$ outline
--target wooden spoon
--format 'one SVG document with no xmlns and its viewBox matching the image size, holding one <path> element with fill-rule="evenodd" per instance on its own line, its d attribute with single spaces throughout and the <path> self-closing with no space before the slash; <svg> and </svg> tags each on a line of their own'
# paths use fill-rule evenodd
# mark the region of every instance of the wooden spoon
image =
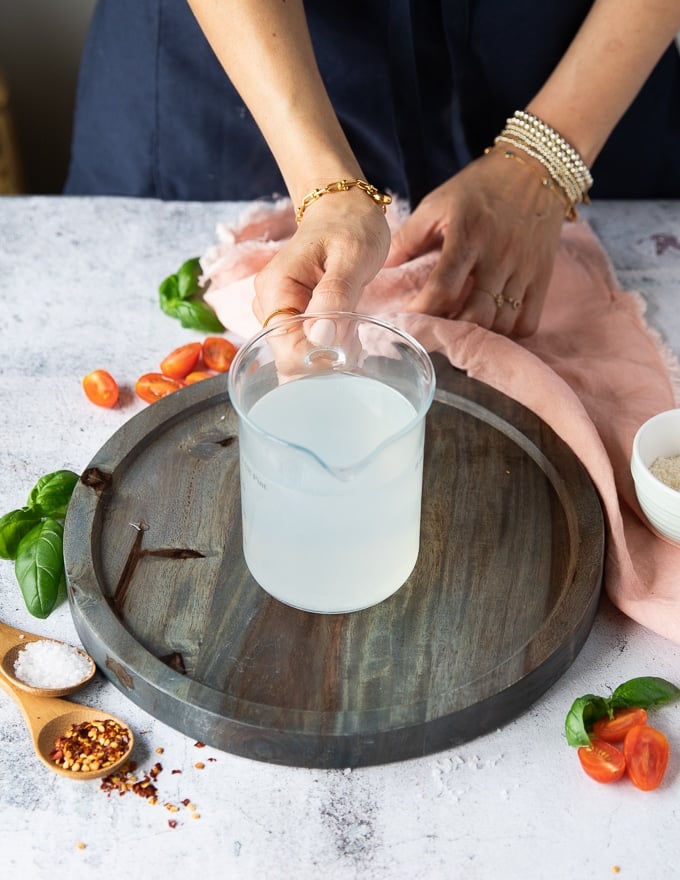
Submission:
<svg viewBox="0 0 680 880">
<path fill-rule="evenodd" d="M 12 684 L 7 676 L 0 675 L 0 687 L 12 696 L 19 705 L 30 731 L 35 751 L 40 760 L 54 772 L 74 780 L 89 780 L 106 776 L 114 772 L 128 760 L 134 745 L 134 738 L 131 730 L 122 722 L 105 711 L 96 709 L 58 698 L 43 697 L 20 690 Z M 50 756 L 55 748 L 55 740 L 65 734 L 70 726 L 84 722 L 103 721 L 107 719 L 111 720 L 127 730 L 128 742 L 126 749 L 110 765 L 94 770 L 73 770 L 60 766 Z"/>
<path fill-rule="evenodd" d="M 87 653 L 77 648 L 78 652 L 89 661 L 89 670 L 79 681 L 68 686 L 49 688 L 31 686 L 16 676 L 15 671 L 15 663 L 19 654 L 29 642 L 46 641 L 64 644 L 54 639 L 49 639 L 16 629 L 6 624 L 0 623 L 0 673 L 4 674 L 15 687 L 34 695 L 46 697 L 55 697 L 67 695 L 81 687 L 93 677 L 96 671 L 95 663 Z"/>
</svg>

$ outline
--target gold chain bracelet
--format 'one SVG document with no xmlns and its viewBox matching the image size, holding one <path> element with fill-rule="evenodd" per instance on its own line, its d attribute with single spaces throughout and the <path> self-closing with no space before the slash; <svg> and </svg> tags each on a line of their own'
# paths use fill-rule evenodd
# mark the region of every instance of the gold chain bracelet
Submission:
<svg viewBox="0 0 680 880">
<path fill-rule="evenodd" d="M 539 178 L 543 187 L 549 190 L 555 194 L 563 205 L 565 210 L 564 218 L 571 222 L 578 220 L 578 213 L 573 203 L 571 202 L 561 186 L 552 177 L 543 175 L 537 168 L 509 149 L 499 149 L 498 146 L 484 148 L 484 155 L 494 152 L 498 153 L 506 159 L 513 160 L 527 168 Z"/>
<path fill-rule="evenodd" d="M 296 223 L 299 225 L 307 208 L 313 203 L 326 194 L 344 192 L 355 187 L 367 194 L 384 212 L 392 200 L 391 196 L 381 192 L 376 187 L 361 179 L 342 179 L 331 183 L 322 188 L 315 189 L 306 195 L 297 209 L 295 217 Z"/>
</svg>

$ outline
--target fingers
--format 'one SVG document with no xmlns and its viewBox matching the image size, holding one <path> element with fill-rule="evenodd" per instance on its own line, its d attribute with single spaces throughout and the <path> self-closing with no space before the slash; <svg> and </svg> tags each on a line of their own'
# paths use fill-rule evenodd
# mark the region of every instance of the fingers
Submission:
<svg viewBox="0 0 680 880">
<path fill-rule="evenodd" d="M 253 304 L 253 309 L 259 322 L 269 324 L 282 320 L 287 316 L 304 312 L 352 311 L 358 300 L 365 284 L 364 275 L 357 266 L 350 266 L 344 273 L 341 268 L 333 268 L 324 274 L 319 270 L 312 272 L 308 281 L 301 281 L 288 277 L 281 277 L 277 266 L 269 266 L 255 278 L 256 298 Z"/>
<path fill-rule="evenodd" d="M 489 288 L 475 285 L 463 308 L 456 317 L 460 320 L 473 322 L 504 335 L 514 335 L 520 312 L 526 305 L 521 294 L 508 296 L 507 291 L 495 293 Z"/>
<path fill-rule="evenodd" d="M 388 251 L 390 235 L 385 217 L 365 195 L 351 191 L 321 199 L 306 214 L 297 231 L 256 277 L 253 310 L 260 322 L 277 320 L 287 309 L 302 312 L 350 311 L 355 309 L 364 288 L 375 276 L 383 264 Z"/>
<path fill-rule="evenodd" d="M 435 200 L 434 195 L 424 199 L 414 212 L 392 235 L 389 252 L 385 264 L 386 268 L 397 266 L 435 249 L 440 246 L 443 238 L 442 229 L 439 222 L 436 205 L 432 204 Z"/>
<path fill-rule="evenodd" d="M 551 274 L 564 215 L 561 201 L 541 186 L 532 170 L 506 163 L 502 157 L 491 154 L 472 163 L 425 198 L 394 237 L 387 264 L 394 265 L 438 247 L 441 251 L 438 262 L 420 291 L 413 297 L 407 307 L 410 311 L 469 321 L 506 335 L 526 336 L 537 329 Z"/>
<path fill-rule="evenodd" d="M 421 290 L 413 297 L 406 307 L 407 311 L 449 317 L 457 315 L 466 299 L 471 294 L 470 283 L 471 276 L 477 262 L 477 253 L 464 243 L 458 244 L 453 240 L 454 236 L 450 235 L 444 240 L 441 255 L 435 267 L 430 274 Z"/>
</svg>

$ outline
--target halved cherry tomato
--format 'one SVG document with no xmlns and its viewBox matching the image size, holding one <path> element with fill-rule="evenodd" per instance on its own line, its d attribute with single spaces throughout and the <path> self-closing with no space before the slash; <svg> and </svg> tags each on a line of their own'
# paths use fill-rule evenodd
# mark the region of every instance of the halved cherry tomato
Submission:
<svg viewBox="0 0 680 880">
<path fill-rule="evenodd" d="M 237 351 L 237 347 L 229 340 L 223 337 L 216 337 L 212 336 L 205 339 L 203 343 L 203 362 L 208 369 L 218 372 L 227 372 Z"/>
<path fill-rule="evenodd" d="M 146 373 L 139 378 L 135 385 L 135 390 L 138 396 L 146 402 L 152 403 L 178 390 L 183 387 L 183 383 L 180 381 L 159 373 Z"/>
<path fill-rule="evenodd" d="M 642 708 L 626 708 L 616 710 L 612 718 L 606 716 L 598 720 L 593 726 L 593 733 L 595 737 L 613 743 L 622 742 L 630 729 L 635 726 L 647 724 L 647 711 Z"/>
<path fill-rule="evenodd" d="M 117 402 L 119 397 L 119 388 L 117 383 L 110 373 L 102 369 L 98 369 L 90 373 L 83 378 L 82 383 L 83 388 L 86 395 L 91 402 L 99 406 L 110 408 L 114 406 Z"/>
<path fill-rule="evenodd" d="M 611 783 L 621 778 L 626 770 L 626 762 L 623 753 L 613 745 L 597 738 L 592 740 L 590 747 L 581 747 L 577 750 L 582 767 L 588 776 L 601 783 Z"/>
<path fill-rule="evenodd" d="M 646 791 L 653 790 L 659 786 L 665 773 L 669 756 L 669 745 L 668 741 L 663 733 L 647 725 L 640 725 L 632 727 L 625 737 L 623 749 L 628 775 L 635 786 Z"/>
<path fill-rule="evenodd" d="M 210 378 L 214 378 L 216 374 L 212 372 L 205 370 L 196 370 L 188 374 L 184 379 L 185 383 L 188 385 Z"/>
<path fill-rule="evenodd" d="M 202 344 L 199 342 L 193 342 L 181 346 L 175 349 L 162 360 L 160 364 L 160 368 L 162 373 L 167 376 L 176 379 L 183 379 L 190 373 L 195 370 L 202 353 Z"/>
</svg>

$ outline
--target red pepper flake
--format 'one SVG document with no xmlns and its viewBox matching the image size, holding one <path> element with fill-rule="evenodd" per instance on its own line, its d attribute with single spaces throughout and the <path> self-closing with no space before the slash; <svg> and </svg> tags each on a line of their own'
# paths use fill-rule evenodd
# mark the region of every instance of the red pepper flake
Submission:
<svg viewBox="0 0 680 880">
<path fill-rule="evenodd" d="M 117 772 L 106 777 L 101 782 L 100 789 L 109 794 L 114 791 L 118 791 L 121 796 L 130 791 L 154 803 L 157 797 L 158 791 L 153 782 L 162 768 L 158 764 L 139 781 L 134 774 L 137 765 L 131 762 Z"/>
<path fill-rule="evenodd" d="M 218 760 L 214 757 L 210 757 L 206 760 L 208 760 L 208 762 L 215 762 Z"/>
<path fill-rule="evenodd" d="M 136 762 L 130 761 L 122 767 L 119 771 L 104 778 L 99 787 L 109 795 L 115 790 L 121 796 L 129 791 L 147 800 L 149 804 L 159 804 L 157 787 L 154 783 L 164 767 L 157 761 L 146 774 L 140 779 L 134 774 L 137 767 Z M 196 807 L 189 798 L 184 798 L 180 803 L 191 812 L 192 818 L 200 818 L 196 811 Z M 162 802 L 165 809 L 172 813 L 180 812 L 180 806 L 170 802 Z M 168 825 L 172 828 L 177 827 L 177 820 L 169 818 Z M 194 766 L 201 769 L 205 766 L 199 762 Z M 171 770 L 172 774 L 183 772 L 180 770 Z"/>
<path fill-rule="evenodd" d="M 194 747 L 197 748 L 205 748 L 205 743 L 201 742 L 202 741 L 198 741 L 194 743 Z"/>
<path fill-rule="evenodd" d="M 205 765 L 203 762 L 198 762 L 193 766 L 197 769 L 200 770 L 204 769 Z"/>
<path fill-rule="evenodd" d="M 172 775 L 179 774 L 181 774 L 183 770 L 179 769 L 173 769 L 171 772 Z"/>
<path fill-rule="evenodd" d="M 100 720 L 86 721 L 70 725 L 62 736 L 57 737 L 54 742 L 54 746 L 49 758 L 59 766 L 75 773 L 93 771 L 109 767 L 118 761 L 129 751 L 130 741 L 130 730 L 109 717 Z"/>
</svg>

